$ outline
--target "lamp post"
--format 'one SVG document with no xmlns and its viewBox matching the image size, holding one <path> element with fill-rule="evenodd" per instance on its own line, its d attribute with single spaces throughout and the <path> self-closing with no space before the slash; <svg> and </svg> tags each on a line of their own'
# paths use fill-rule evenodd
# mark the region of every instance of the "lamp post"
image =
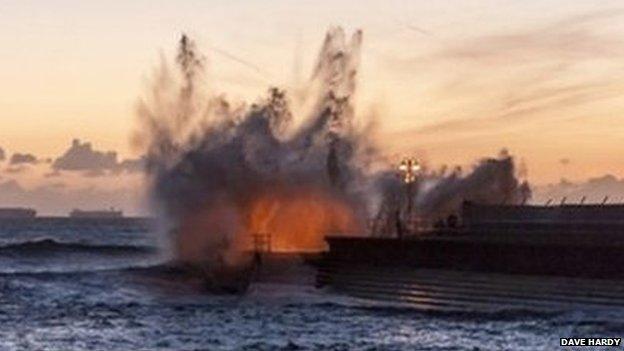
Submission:
<svg viewBox="0 0 624 351">
<path fill-rule="evenodd" d="M 421 167 L 417 159 L 408 157 L 403 159 L 399 165 L 398 169 L 401 179 L 405 185 L 407 199 L 406 218 L 411 220 L 411 216 L 413 205 L 413 190 L 414 184 L 417 178 L 418 172 L 420 171 Z M 401 233 L 398 234 L 401 236 Z"/>
</svg>

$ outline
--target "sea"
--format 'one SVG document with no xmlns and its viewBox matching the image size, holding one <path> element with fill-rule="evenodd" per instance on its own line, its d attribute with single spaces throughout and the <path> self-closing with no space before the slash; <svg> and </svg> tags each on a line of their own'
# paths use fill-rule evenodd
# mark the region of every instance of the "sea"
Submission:
<svg viewBox="0 0 624 351">
<path fill-rule="evenodd" d="M 503 309 L 485 312 L 479 310 L 447 311 L 426 310 L 347 296 L 326 288 L 320 289 L 300 281 L 255 282 L 246 295 L 215 295 L 206 290 L 200 282 L 174 267 L 165 253 L 166 242 L 148 225 L 139 221 L 85 221 L 65 219 L 1 222 L 0 227 L 0 350 L 332 350 L 559 350 L 560 337 L 624 337 L 624 319 L 621 309 L 586 310 L 575 308 L 555 312 L 536 309 Z"/>
</svg>

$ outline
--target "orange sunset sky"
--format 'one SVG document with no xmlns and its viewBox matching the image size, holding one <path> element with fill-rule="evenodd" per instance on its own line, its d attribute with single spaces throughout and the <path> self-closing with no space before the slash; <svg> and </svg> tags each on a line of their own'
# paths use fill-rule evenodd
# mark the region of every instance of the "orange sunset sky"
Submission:
<svg viewBox="0 0 624 351">
<path fill-rule="evenodd" d="M 479 158 L 495 155 L 505 147 L 522 163 L 529 181 L 534 185 L 559 184 L 562 177 L 582 187 L 588 179 L 612 176 L 599 192 L 618 191 L 624 196 L 624 13 L 622 1 L 529 0 L 525 1 L 499 1 L 315 0 L 147 1 L 5 0 L 0 3 L 0 160 L 0 206 L 34 206 L 43 213 L 62 214 L 74 207 L 96 208 L 118 206 L 130 213 L 142 213 L 142 174 L 124 168 L 141 154 L 130 146 L 131 132 L 138 127 L 134 110 L 148 77 L 163 55 L 171 59 L 181 32 L 192 35 L 208 59 L 209 87 L 236 100 L 253 101 L 271 85 L 295 89 L 308 75 L 327 28 L 341 25 L 349 32 L 359 28 L 365 32 L 357 110 L 359 115 L 374 115 L 378 120 L 377 138 L 384 153 L 391 155 L 417 155 L 430 165 L 469 165 Z M 111 161 L 105 152 L 115 151 L 120 170 L 103 175 L 100 169 L 85 169 L 58 161 L 76 138 L 80 147 L 102 153 L 101 162 Z"/>
</svg>

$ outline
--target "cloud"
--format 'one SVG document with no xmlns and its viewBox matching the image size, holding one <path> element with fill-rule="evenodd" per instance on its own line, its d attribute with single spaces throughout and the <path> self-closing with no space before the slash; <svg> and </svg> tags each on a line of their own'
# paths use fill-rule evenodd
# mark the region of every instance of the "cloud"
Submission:
<svg viewBox="0 0 624 351">
<path fill-rule="evenodd" d="M 612 31 L 613 25 L 622 21 L 624 9 L 613 9 L 609 11 L 591 12 L 552 20 L 544 24 L 512 30 L 505 29 L 459 40 L 440 40 L 438 49 L 430 53 L 403 58 L 386 57 L 384 62 L 395 70 L 397 75 L 405 77 L 407 73 L 417 76 L 431 74 L 435 77 L 435 81 L 429 83 L 422 99 L 434 101 L 440 108 L 429 115 L 431 123 L 414 127 L 409 133 L 420 133 L 433 132 L 470 134 L 474 138 L 496 134 L 502 129 L 534 128 L 533 122 L 539 120 L 562 121 L 592 113 L 596 105 L 604 106 L 615 105 L 611 100 L 622 103 L 622 89 L 620 57 L 624 56 L 624 39 Z"/>
<path fill-rule="evenodd" d="M 44 174 L 45 179 L 46 178 L 51 178 L 58 177 L 62 174 L 59 171 L 55 170 L 52 171 Z"/>
<path fill-rule="evenodd" d="M 83 175 L 90 178 L 99 177 L 103 176 L 107 174 L 104 170 L 100 169 L 92 169 L 84 172 Z"/>
<path fill-rule="evenodd" d="M 5 169 L 5 173 L 6 172 L 10 174 L 15 174 L 20 173 L 28 169 L 26 167 L 22 165 L 17 165 L 19 166 L 10 166 Z"/>
<path fill-rule="evenodd" d="M 612 59 L 622 55 L 624 51 L 624 41 L 617 35 L 613 35 L 609 26 L 618 23 L 624 16 L 624 8 L 616 8 L 606 11 L 595 11 L 555 18 L 545 22 L 510 30 L 506 27 L 476 36 L 462 36 L 458 39 L 439 40 L 437 50 L 432 53 L 398 59 L 404 64 L 419 66 L 423 64 L 439 63 L 445 64 L 449 61 L 456 63 L 481 65 L 490 68 L 497 66 L 507 66 L 511 64 L 531 65 L 537 62 L 549 59 L 561 62 L 576 62 L 603 58 Z"/>
<path fill-rule="evenodd" d="M 513 32 L 486 35 L 469 40 L 465 40 L 453 46 L 447 48 L 432 57 L 440 59 L 469 60 L 475 63 L 484 64 L 502 64 L 515 62 L 528 63 L 534 59 L 542 60 L 545 56 L 559 60 L 583 60 L 604 57 L 610 58 L 620 56 L 623 52 L 622 39 L 599 35 L 594 29 L 609 20 L 619 20 L 624 14 L 622 8 L 611 11 L 604 11 L 582 14 L 553 21 L 547 24 Z"/>
<path fill-rule="evenodd" d="M 67 187 L 67 186 L 68 185 L 63 182 L 57 182 L 47 185 L 51 188 L 59 189 L 63 189 Z"/>
<path fill-rule="evenodd" d="M 93 150 L 91 143 L 87 142 L 81 143 L 79 139 L 74 139 L 70 148 L 60 157 L 53 161 L 52 168 L 56 170 L 81 171 L 100 171 L 114 169 L 117 164 L 117 156 L 116 152 L 110 151 L 104 152 Z"/>
<path fill-rule="evenodd" d="M 145 158 L 141 157 L 142 158 L 130 159 L 126 159 L 119 163 L 118 165 L 118 169 L 125 171 L 129 173 L 141 172 L 145 169 L 146 163 L 146 162 Z"/>
<path fill-rule="evenodd" d="M 1 146 L 0 149 L 0 161 L 4 161 L 6 158 L 6 154 L 3 148 Z"/>
<path fill-rule="evenodd" d="M 104 175 L 109 173 L 129 172 L 127 173 L 137 172 L 142 170 L 144 161 L 141 159 L 128 159 L 118 162 L 118 156 L 116 152 L 112 151 L 101 151 L 95 150 L 90 142 L 82 142 L 78 139 L 74 139 L 69 149 L 62 155 L 54 160 L 51 165 L 52 169 L 56 172 L 63 171 L 78 171 L 89 177 L 95 177 Z"/>
<path fill-rule="evenodd" d="M 23 191 L 23 190 L 17 181 L 13 180 L 7 180 L 7 181 L 0 183 L 0 194 L 7 195 L 13 194 L 16 193 Z"/>
<path fill-rule="evenodd" d="M 31 154 L 27 153 L 15 153 L 11 156 L 10 160 L 10 164 L 13 165 L 31 164 L 35 164 L 38 162 L 37 157 Z"/>
</svg>

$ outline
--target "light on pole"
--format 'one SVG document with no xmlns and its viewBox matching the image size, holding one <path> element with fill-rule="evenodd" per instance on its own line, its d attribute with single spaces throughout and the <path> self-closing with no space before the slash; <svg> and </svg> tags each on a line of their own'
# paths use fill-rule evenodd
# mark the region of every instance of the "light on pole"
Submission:
<svg viewBox="0 0 624 351">
<path fill-rule="evenodd" d="M 398 239 L 402 238 L 405 226 L 402 222 L 410 221 L 413 205 L 413 190 L 414 184 L 417 179 L 418 172 L 420 171 L 421 167 L 416 158 L 404 158 L 398 166 L 399 175 L 402 181 L 405 185 L 405 188 L 407 200 L 407 206 L 403 221 L 400 218 L 400 210 L 398 210 L 396 214 L 397 232 Z"/>
<path fill-rule="evenodd" d="M 411 214 L 413 205 L 413 185 L 417 178 L 418 172 L 422 169 L 417 159 L 413 158 L 404 158 L 401 162 L 398 168 L 401 176 L 402 180 L 406 186 L 407 200 L 407 212 L 408 218 Z"/>
</svg>

